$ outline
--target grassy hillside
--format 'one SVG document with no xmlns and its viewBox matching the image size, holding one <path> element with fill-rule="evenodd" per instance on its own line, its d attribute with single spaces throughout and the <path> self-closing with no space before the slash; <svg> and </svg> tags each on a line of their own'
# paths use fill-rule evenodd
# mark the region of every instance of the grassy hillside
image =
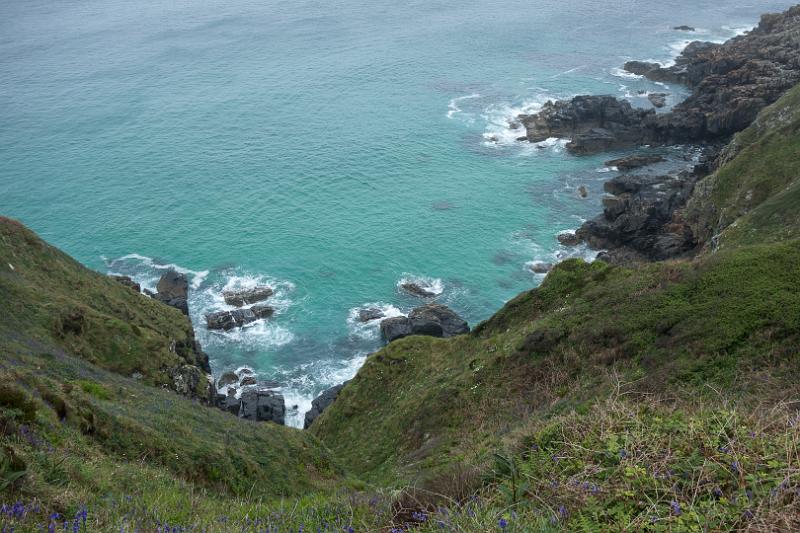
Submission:
<svg viewBox="0 0 800 533">
<path fill-rule="evenodd" d="M 173 368 L 199 364 L 186 317 L 78 264 L 12 220 L 0 219 L 0 504 L 0 529 L 90 531 L 663 531 L 800 530 L 800 238 L 796 196 L 800 183 L 800 87 L 769 108 L 727 148 L 722 168 L 700 183 L 684 214 L 708 246 L 697 258 L 628 268 L 571 260 L 558 265 L 539 288 L 521 294 L 469 335 L 447 339 L 408 336 L 374 354 L 309 431 L 244 421 L 174 393 Z"/>
<path fill-rule="evenodd" d="M 377 483 L 415 485 L 417 507 L 435 508 L 447 496 L 459 498 L 476 490 L 484 492 L 463 524 L 468 529 L 514 527 L 526 530 L 548 527 L 571 530 L 615 529 L 672 530 L 800 527 L 797 378 L 800 365 L 800 245 L 795 194 L 800 186 L 800 87 L 764 112 L 752 127 L 738 136 L 720 170 L 702 183 L 688 209 L 709 239 L 724 227 L 718 250 L 689 260 L 650 264 L 633 269 L 570 260 L 557 266 L 538 289 L 520 295 L 468 336 L 448 340 L 414 337 L 396 341 L 371 357 L 331 407 L 311 428 L 347 468 Z"/>
</svg>

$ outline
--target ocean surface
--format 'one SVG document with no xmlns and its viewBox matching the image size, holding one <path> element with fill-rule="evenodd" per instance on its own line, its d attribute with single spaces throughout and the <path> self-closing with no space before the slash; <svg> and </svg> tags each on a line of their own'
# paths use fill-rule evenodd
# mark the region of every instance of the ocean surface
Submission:
<svg viewBox="0 0 800 533">
<path fill-rule="evenodd" d="M 405 313 L 423 301 L 400 292 L 397 285 L 408 278 L 426 284 L 473 325 L 489 316 L 518 292 L 536 286 L 543 278 L 527 269 L 531 261 L 552 262 L 567 256 L 593 257 L 587 250 L 561 248 L 555 236 L 599 212 L 603 182 L 615 173 L 602 165 L 610 156 L 572 157 L 556 138 L 537 145 L 514 141 L 524 131 L 512 128 L 514 115 L 534 111 L 548 99 L 590 93 L 626 96 L 637 106 L 649 106 L 646 92 L 668 92 L 670 106 L 686 95 L 681 87 L 655 84 L 619 71 L 626 59 L 672 60 L 691 39 L 723 41 L 754 26 L 762 12 L 783 10 L 794 2 L 723 0 L 545 0 L 307 1 L 4 0 L 0 5 L 0 214 L 18 218 L 50 242 L 97 271 L 129 274 L 150 288 L 170 265 L 187 274 L 192 284 L 190 306 L 195 328 L 216 372 L 246 366 L 283 384 L 291 424 L 298 426 L 316 393 L 353 376 L 368 354 L 380 346 L 377 324 L 356 321 L 358 308 L 376 305 L 395 315 Z M 237 331 L 219 334 L 205 330 L 203 313 L 226 308 L 221 290 L 260 284 L 275 286 L 276 317 Z M 670 29 L 684 23 L 698 28 L 694 34 Z M 663 166 L 688 164 L 676 156 Z M 576 191 L 581 184 L 589 190 L 585 200 Z"/>
</svg>

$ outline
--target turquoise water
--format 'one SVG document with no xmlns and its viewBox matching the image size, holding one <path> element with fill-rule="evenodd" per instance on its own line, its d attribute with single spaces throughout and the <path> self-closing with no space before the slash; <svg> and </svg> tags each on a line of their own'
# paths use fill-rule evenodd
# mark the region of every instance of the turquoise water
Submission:
<svg viewBox="0 0 800 533">
<path fill-rule="evenodd" d="M 351 317 L 360 306 L 374 302 L 394 313 L 406 312 L 421 301 L 399 293 L 397 283 L 404 278 L 426 278 L 442 292 L 439 298 L 475 323 L 542 278 L 526 270 L 525 263 L 587 253 L 560 248 L 554 236 L 598 212 L 603 181 L 614 174 L 601 165 L 607 157 L 572 158 L 558 141 L 536 146 L 514 142 L 508 119 L 549 99 L 583 93 L 612 93 L 648 105 L 639 91 L 670 91 L 672 104 L 684 94 L 679 87 L 664 87 L 618 73 L 625 59 L 670 60 L 692 35 L 671 30 L 672 25 L 693 24 L 700 39 L 725 39 L 756 23 L 759 13 L 784 9 L 793 2 L 720 0 L 704 7 L 693 1 L 447 1 L 404 2 L 230 0 L 160 2 L 6 0 L 0 4 L 0 213 L 21 219 L 43 237 L 96 270 L 130 274 L 151 287 L 166 265 L 174 264 L 192 277 L 191 315 L 216 372 L 248 364 L 263 377 L 282 380 L 296 426 L 315 393 L 352 376 L 367 354 L 380 346 L 376 327 L 357 324 Z M 278 287 L 276 318 L 224 336 L 204 330 L 202 313 L 225 307 L 218 295 L 222 288 L 267 282 Z M 591 192 L 585 201 L 575 193 L 581 183 Z"/>
</svg>

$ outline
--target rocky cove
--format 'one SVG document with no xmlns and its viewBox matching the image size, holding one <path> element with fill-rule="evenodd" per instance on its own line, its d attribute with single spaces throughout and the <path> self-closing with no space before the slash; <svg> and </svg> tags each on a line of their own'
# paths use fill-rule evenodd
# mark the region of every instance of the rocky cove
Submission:
<svg viewBox="0 0 800 533">
<path fill-rule="evenodd" d="M 693 91 L 687 99 L 666 112 L 656 112 L 664 105 L 660 97 L 650 99 L 654 109 L 634 108 L 628 101 L 609 96 L 583 95 L 564 101 L 547 102 L 539 113 L 516 117 L 527 133 L 519 142 L 539 142 L 554 137 L 568 139 L 566 149 L 577 155 L 630 149 L 635 152 L 606 162 L 606 166 L 620 173 L 606 182 L 601 213 L 572 232 L 558 234 L 558 240 L 567 247 L 583 243 L 599 252 L 599 260 L 626 265 L 689 256 L 710 242 L 698 232 L 697 221 L 684 208 L 696 184 L 718 167 L 721 148 L 729 141 L 732 135 L 748 126 L 760 110 L 769 105 L 800 80 L 800 40 L 796 31 L 800 17 L 800 8 L 794 8 L 781 15 L 766 15 L 753 31 L 722 44 L 696 42 L 688 45 L 671 67 L 633 60 L 623 65 L 628 72 L 654 80 L 684 84 Z M 278 384 L 268 376 L 262 379 L 246 366 L 211 379 L 206 356 L 203 371 L 213 387 L 208 403 L 242 418 L 284 424 L 287 410 L 297 409 L 296 405 L 287 406 Z M 446 337 L 468 333 L 469 325 L 452 310 L 435 302 L 437 294 L 424 286 L 406 281 L 399 289 L 428 303 L 415 308 L 406 316 L 386 317 L 380 309 L 365 307 L 357 312 L 361 323 L 379 323 L 380 334 L 387 343 L 411 335 Z M 237 309 L 207 313 L 205 328 L 229 331 L 273 316 L 274 308 L 267 304 L 274 291 L 269 287 L 260 287 L 221 295 L 225 302 Z M 175 271 L 164 273 L 151 297 L 188 315 L 186 278 Z M 669 145 L 682 145 L 686 161 L 685 169 L 666 174 L 638 173 L 643 169 L 663 161 L 660 148 Z M 335 400 L 344 383 L 323 391 L 312 403 L 312 409 L 304 416 L 306 428 Z M 175 389 L 194 396 L 201 378 L 184 371 L 176 371 Z M 540 262 L 530 266 L 534 272 L 544 274 L 554 265 Z M 137 290 L 132 280 L 123 277 L 117 279 Z"/>
</svg>

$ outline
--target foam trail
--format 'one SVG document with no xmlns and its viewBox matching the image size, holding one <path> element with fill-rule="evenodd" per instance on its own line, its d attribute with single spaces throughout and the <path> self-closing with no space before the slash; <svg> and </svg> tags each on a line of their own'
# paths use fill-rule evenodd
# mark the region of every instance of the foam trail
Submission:
<svg viewBox="0 0 800 533">
<path fill-rule="evenodd" d="M 448 105 L 447 119 L 452 119 L 458 114 L 463 112 L 461 108 L 457 105 L 462 101 L 478 98 L 481 96 L 476 93 L 470 95 L 458 97 L 451 99 Z"/>
<path fill-rule="evenodd" d="M 365 340 L 377 340 L 379 337 L 379 326 L 381 321 L 386 318 L 391 318 L 406 315 L 400 309 L 390 304 L 380 302 L 376 303 L 368 303 L 361 306 L 350 309 L 346 321 L 350 334 Z M 362 322 L 359 318 L 359 312 L 363 309 L 379 309 L 383 315 L 383 318 Z"/>
<path fill-rule="evenodd" d="M 420 276 L 404 273 L 402 278 L 396 284 L 399 291 L 404 291 L 401 286 L 408 283 L 412 283 L 417 285 L 426 291 L 431 293 L 437 296 L 441 295 L 444 290 L 444 285 L 442 280 L 438 278 L 433 278 L 424 276 Z"/>
</svg>

